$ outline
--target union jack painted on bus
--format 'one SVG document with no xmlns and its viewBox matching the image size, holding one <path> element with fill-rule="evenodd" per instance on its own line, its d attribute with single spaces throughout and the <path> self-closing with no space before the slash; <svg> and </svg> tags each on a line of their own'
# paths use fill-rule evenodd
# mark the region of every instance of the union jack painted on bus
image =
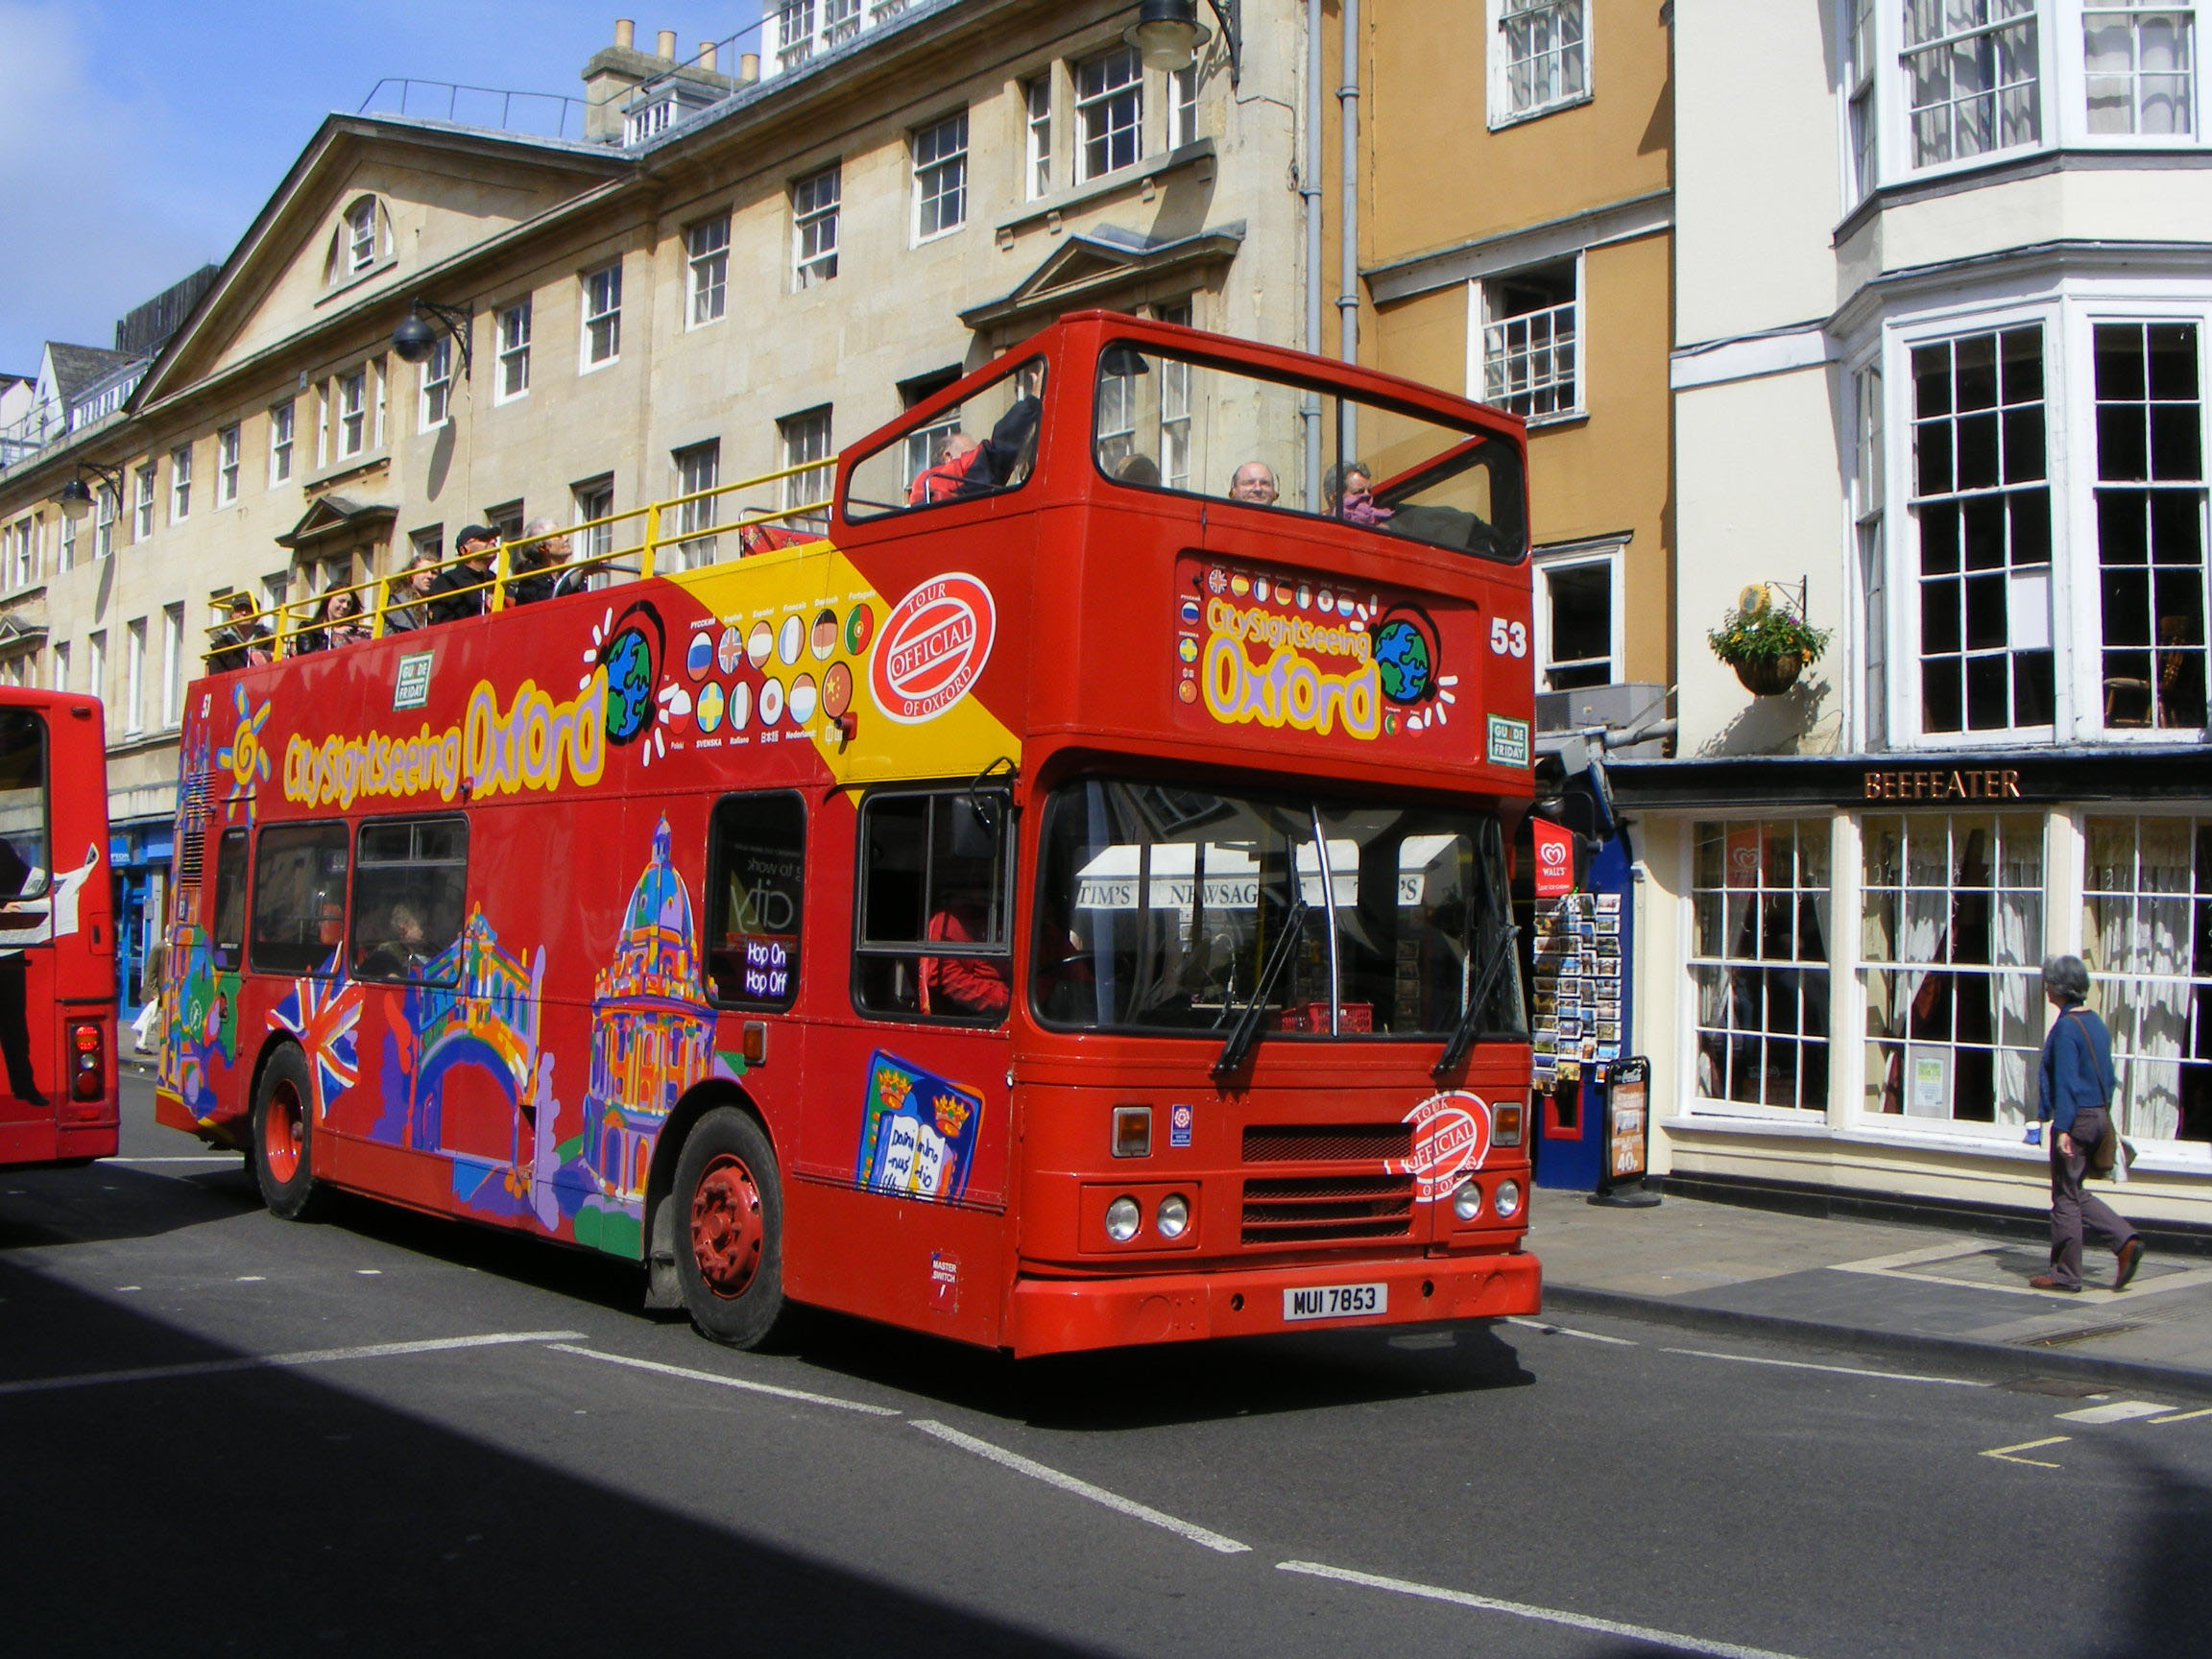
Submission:
<svg viewBox="0 0 2212 1659">
<path fill-rule="evenodd" d="M 334 971 L 331 977 L 296 979 L 294 991 L 271 1012 L 272 1024 L 295 1035 L 309 1062 L 318 1120 L 325 1116 L 338 1096 L 360 1081 L 356 1033 L 360 1015 L 361 986 L 347 977 L 335 951 L 325 967 Z"/>
</svg>

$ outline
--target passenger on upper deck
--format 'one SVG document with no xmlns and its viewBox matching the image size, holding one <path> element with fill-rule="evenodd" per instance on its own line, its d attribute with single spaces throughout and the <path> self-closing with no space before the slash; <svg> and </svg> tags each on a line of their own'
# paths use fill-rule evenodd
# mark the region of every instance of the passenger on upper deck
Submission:
<svg viewBox="0 0 2212 1659">
<path fill-rule="evenodd" d="M 1325 475 L 1324 484 L 1328 513 L 1351 522 L 1378 527 L 1395 516 L 1392 509 L 1378 506 L 1373 499 L 1372 471 L 1364 462 L 1353 461 L 1342 466 L 1340 481 L 1338 468 L 1332 467 Z"/>
<path fill-rule="evenodd" d="M 956 430 L 948 435 L 939 448 L 935 463 L 918 473 L 909 489 L 908 501 L 909 505 L 924 505 L 951 498 L 959 493 L 967 473 L 983 447 L 980 442 L 962 431 Z"/>
<path fill-rule="evenodd" d="M 210 672 L 224 672 L 250 666 L 260 666 L 272 661 L 272 630 L 248 592 L 234 592 L 215 602 L 231 617 L 228 624 L 212 635 L 208 664 Z"/>
<path fill-rule="evenodd" d="M 1253 504 L 1274 505 L 1278 498 L 1278 487 L 1273 469 L 1262 461 L 1249 461 L 1238 467 L 1234 474 L 1228 493 L 1232 499 Z"/>
<path fill-rule="evenodd" d="M 527 604 L 583 589 L 586 572 L 565 567 L 573 550 L 569 536 L 555 533 L 559 527 L 551 518 L 541 517 L 530 520 L 523 529 L 524 544 L 516 550 L 512 566 L 517 579 L 510 583 L 507 592 L 509 605 Z"/>
<path fill-rule="evenodd" d="M 319 609 L 314 624 L 298 635 L 293 647 L 295 655 L 321 651 L 367 641 L 372 637 L 370 629 L 362 622 L 358 597 L 350 589 L 327 593 Z"/>
<path fill-rule="evenodd" d="M 1042 410 L 1040 397 L 1024 391 L 995 424 L 991 436 L 970 460 L 957 493 L 965 497 L 1022 484 L 1034 465 Z"/>
<path fill-rule="evenodd" d="M 463 529 L 456 538 L 457 564 L 437 570 L 428 589 L 428 619 L 433 624 L 461 620 L 483 614 L 488 610 L 493 563 L 501 539 L 497 530 L 488 525 L 471 525 Z"/>
<path fill-rule="evenodd" d="M 437 554 L 425 551 L 415 554 L 408 563 L 402 575 L 393 581 L 386 593 L 383 632 L 387 635 L 417 630 L 429 625 L 427 602 L 436 574 Z"/>
</svg>

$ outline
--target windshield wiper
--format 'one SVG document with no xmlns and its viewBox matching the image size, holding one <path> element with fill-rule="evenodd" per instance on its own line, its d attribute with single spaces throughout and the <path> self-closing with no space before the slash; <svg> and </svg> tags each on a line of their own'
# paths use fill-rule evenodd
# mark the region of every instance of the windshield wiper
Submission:
<svg viewBox="0 0 2212 1659">
<path fill-rule="evenodd" d="M 1240 1069 L 1260 1035 L 1266 1001 L 1288 964 L 1310 906 L 1301 896 L 1289 908 L 1282 930 L 1247 1002 L 1243 1006 L 1210 1071 L 1217 1079 L 1227 1078 Z"/>
<path fill-rule="evenodd" d="M 1471 1046 L 1492 987 L 1504 967 L 1520 929 L 1517 924 L 1508 924 L 1497 941 L 1479 979 L 1475 992 L 1431 1072 L 1432 1077 L 1439 1082 L 1459 1063 Z"/>
</svg>

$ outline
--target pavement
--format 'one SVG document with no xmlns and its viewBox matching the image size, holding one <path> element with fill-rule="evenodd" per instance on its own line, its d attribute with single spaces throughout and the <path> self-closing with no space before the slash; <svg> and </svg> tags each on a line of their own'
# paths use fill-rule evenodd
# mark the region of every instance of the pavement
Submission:
<svg viewBox="0 0 2212 1659">
<path fill-rule="evenodd" d="M 2109 1290 L 2113 1257 L 2093 1243 L 2084 1250 L 2082 1292 L 2034 1291 L 2027 1282 L 2049 1267 L 2046 1243 L 2019 1233 L 1804 1215 L 1674 1195 L 1648 1209 L 1594 1205 L 1582 1194 L 1546 1190 L 1534 1198 L 1529 1244 L 1543 1262 L 1547 1310 L 1613 1313 L 1698 1330 L 1770 1336 L 1864 1354 L 1965 1367 L 2003 1379 L 2160 1388 L 2212 1397 L 2212 1258 L 2163 1250 L 2153 1238 L 2128 1290 Z"/>
</svg>

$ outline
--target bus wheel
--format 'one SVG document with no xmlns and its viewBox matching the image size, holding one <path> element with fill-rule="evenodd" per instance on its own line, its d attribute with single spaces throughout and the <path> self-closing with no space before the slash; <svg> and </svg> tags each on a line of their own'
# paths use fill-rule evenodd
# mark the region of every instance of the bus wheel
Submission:
<svg viewBox="0 0 2212 1659">
<path fill-rule="evenodd" d="M 677 1205 L 677 1268 L 686 1309 L 695 1327 L 707 1337 L 740 1348 L 757 1348 L 769 1340 L 785 1310 L 781 1269 L 781 1200 L 774 1154 L 763 1132 L 747 1114 L 724 1106 L 708 1113 L 691 1131 L 680 1155 L 671 1201 Z"/>
<path fill-rule="evenodd" d="M 255 1094 L 249 1157 L 269 1212 L 284 1219 L 310 1219 L 321 1196 L 312 1171 L 309 1071 L 304 1058 L 298 1046 L 287 1044 L 272 1054 Z"/>
</svg>

